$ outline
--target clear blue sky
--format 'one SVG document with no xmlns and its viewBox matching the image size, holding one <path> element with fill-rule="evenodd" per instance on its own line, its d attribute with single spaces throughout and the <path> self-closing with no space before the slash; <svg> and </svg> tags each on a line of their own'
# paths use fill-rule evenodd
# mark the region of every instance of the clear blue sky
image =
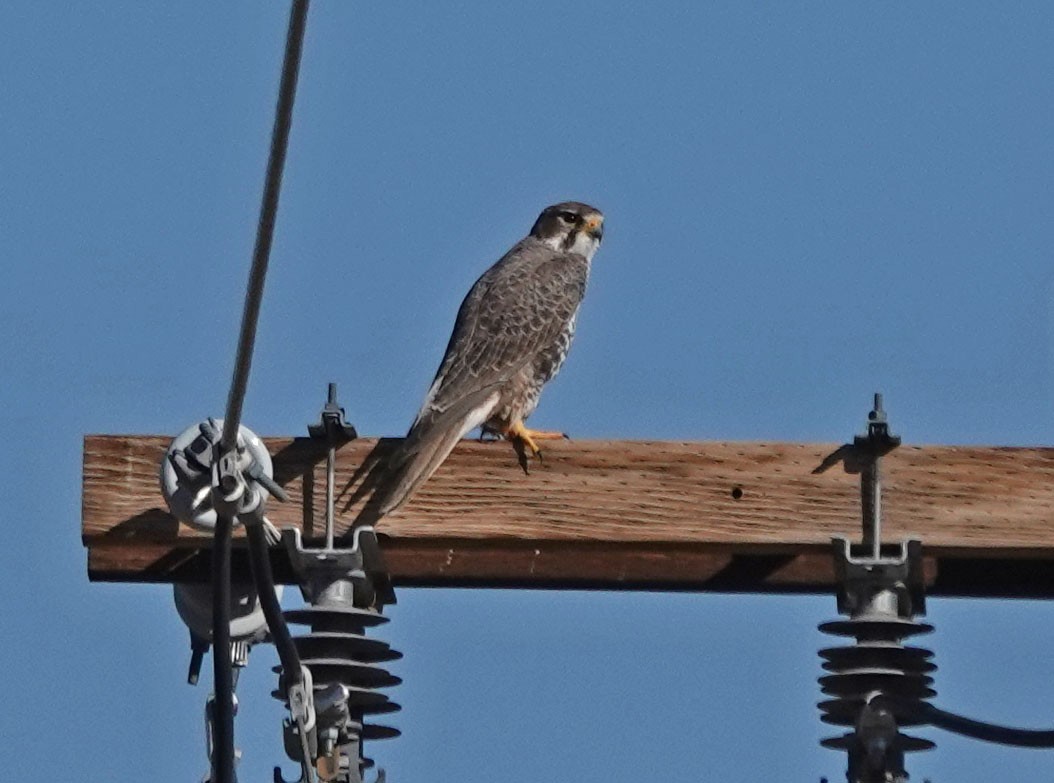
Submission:
<svg viewBox="0 0 1054 783">
<path fill-rule="evenodd" d="M 300 96 L 245 422 L 262 434 L 302 434 L 334 379 L 351 419 L 364 434 L 402 434 L 428 386 L 464 292 L 481 271 L 527 230 L 542 205 L 569 197 L 593 202 L 609 218 L 571 358 L 531 421 L 581 437 L 842 440 L 859 429 L 872 391 L 884 390 L 896 430 L 912 443 L 1048 444 L 1054 441 L 1051 200 L 1054 177 L 1054 7 L 1049 3 L 492 3 L 358 3 L 317 0 L 309 20 Z M 0 5 L 0 369 L 0 461 L 8 539 L 0 554 L 5 596 L 0 766 L 7 778 L 194 781 L 206 770 L 200 711 L 209 686 L 186 687 L 187 638 L 165 587 L 89 584 L 78 534 L 81 440 L 84 433 L 172 433 L 223 408 L 256 219 L 287 14 L 287 2 L 15 2 Z M 819 748 L 817 623 L 835 615 L 834 598 L 404 590 L 384 635 L 407 654 L 399 665 L 402 738 L 371 746 L 394 783 L 573 781 L 842 780 L 844 756 Z M 931 601 L 941 706 L 1028 725 L 1054 725 L 1049 665 L 1054 611 L 1040 602 Z M 1033 780 L 1049 776 L 1054 755 L 968 743 L 933 731 L 939 749 L 908 759 L 914 781 Z M 269 648 L 256 650 L 240 689 L 241 780 L 264 781 L 282 756 Z"/>
</svg>

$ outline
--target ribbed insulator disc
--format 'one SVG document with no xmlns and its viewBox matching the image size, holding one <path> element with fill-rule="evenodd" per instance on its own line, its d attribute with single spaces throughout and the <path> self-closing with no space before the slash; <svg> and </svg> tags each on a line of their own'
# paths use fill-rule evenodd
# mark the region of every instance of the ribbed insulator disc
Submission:
<svg viewBox="0 0 1054 783">
<path fill-rule="evenodd" d="M 309 669 L 316 693 L 338 684 L 347 690 L 347 718 L 339 728 L 342 737 L 375 740 L 397 737 L 401 732 L 393 727 L 364 723 L 364 716 L 386 714 L 398 711 L 402 708 L 376 689 L 398 685 L 402 680 L 388 672 L 382 664 L 403 657 L 386 642 L 365 636 L 366 629 L 386 623 L 390 619 L 374 611 L 358 608 L 350 604 L 315 605 L 285 612 L 285 619 L 291 624 L 310 625 L 310 632 L 293 637 L 302 664 Z M 280 676 L 279 689 L 273 695 L 284 700 L 284 678 Z M 373 767 L 373 760 L 363 757 L 359 763 L 362 769 Z"/>
<path fill-rule="evenodd" d="M 301 658 L 310 657 L 320 658 L 329 657 L 347 658 L 353 656 L 357 659 L 367 662 L 381 662 L 401 659 L 403 654 L 394 650 L 385 642 L 359 634 L 332 632 L 319 632 L 300 636 L 292 638 Z"/>
<path fill-rule="evenodd" d="M 389 726 L 376 726 L 370 723 L 365 725 L 353 722 L 352 727 L 355 732 L 365 740 L 391 740 L 402 735 L 403 732 Z"/>
<path fill-rule="evenodd" d="M 374 768 L 375 763 L 372 758 L 362 757 L 360 764 L 361 769 L 366 770 Z"/>
<path fill-rule="evenodd" d="M 317 630 L 328 630 L 355 633 L 357 629 L 380 625 L 389 621 L 388 617 L 372 611 L 348 606 L 311 606 L 284 612 L 285 620 L 290 623 L 323 626 Z"/>
<path fill-rule="evenodd" d="M 367 724 L 361 728 L 361 738 L 364 740 L 376 740 L 396 738 L 401 735 L 401 731 L 392 727 L 371 724 Z"/>
<path fill-rule="evenodd" d="M 893 641 L 933 631 L 933 625 L 884 615 L 862 615 L 851 619 L 829 621 L 821 624 L 819 630 L 828 634 L 858 638 L 862 640 L 876 640 Z"/>
<path fill-rule="evenodd" d="M 855 726 L 858 718 L 865 705 L 864 699 L 833 699 L 820 702 L 817 705 L 821 712 L 821 721 L 833 725 L 851 727 Z M 897 715 L 896 722 L 901 727 L 928 725 L 927 720 Z"/>
<path fill-rule="evenodd" d="M 925 675 L 909 674 L 891 669 L 872 668 L 874 669 L 860 669 L 822 676 L 819 680 L 823 694 L 844 698 L 861 698 L 877 692 L 921 700 L 933 697 L 937 694 L 930 686 L 933 682 L 933 678 Z"/>
<path fill-rule="evenodd" d="M 829 671 L 842 671 L 863 668 L 890 668 L 910 673 L 924 673 L 933 671 L 938 667 L 929 660 L 933 655 L 932 651 L 923 648 L 911 647 L 904 647 L 892 642 L 867 642 L 854 647 L 836 647 L 819 650 L 819 655 L 826 660 L 822 667 Z"/>
<path fill-rule="evenodd" d="M 302 658 L 301 663 L 310 669 L 314 684 L 323 686 L 335 683 L 371 688 L 391 687 L 400 684 L 402 680 L 381 667 L 348 659 L 336 658 Z"/>
<path fill-rule="evenodd" d="M 822 739 L 820 744 L 827 748 L 846 751 L 856 747 L 857 740 L 854 733 L 848 733 L 839 737 Z M 899 734 L 901 748 L 906 752 L 911 752 L 931 749 L 935 747 L 935 743 L 929 740 L 902 734 Z"/>
<path fill-rule="evenodd" d="M 371 707 L 361 708 L 360 711 L 365 715 L 374 715 L 389 714 L 401 711 L 401 705 L 391 701 Z"/>
</svg>

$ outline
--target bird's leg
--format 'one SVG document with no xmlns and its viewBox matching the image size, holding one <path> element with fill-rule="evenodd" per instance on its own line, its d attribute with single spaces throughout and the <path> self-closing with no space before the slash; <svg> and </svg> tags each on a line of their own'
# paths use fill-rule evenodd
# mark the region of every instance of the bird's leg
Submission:
<svg viewBox="0 0 1054 783">
<path fill-rule="evenodd" d="M 489 436 L 489 440 L 498 440 L 503 437 L 500 431 L 492 428 L 486 424 L 482 424 L 480 428 L 479 443 L 487 442 Z"/>
<path fill-rule="evenodd" d="M 520 446 L 530 450 L 532 456 L 538 456 L 540 453 L 540 449 L 535 441 L 535 433 L 525 427 L 521 420 L 516 419 L 507 430 L 505 434 L 507 438 Z"/>
<path fill-rule="evenodd" d="M 565 433 L 551 431 L 529 430 L 520 419 L 516 419 L 504 434 L 513 444 L 518 456 L 521 467 L 527 472 L 527 450 L 529 450 L 532 456 L 541 461 L 542 457 L 541 450 L 536 441 L 541 440 L 564 439 L 568 437 Z"/>
</svg>

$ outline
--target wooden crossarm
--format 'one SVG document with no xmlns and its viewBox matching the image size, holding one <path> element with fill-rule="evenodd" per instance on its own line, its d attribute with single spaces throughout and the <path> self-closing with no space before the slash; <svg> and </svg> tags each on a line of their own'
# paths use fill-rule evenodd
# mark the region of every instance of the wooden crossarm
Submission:
<svg viewBox="0 0 1054 783">
<path fill-rule="evenodd" d="M 377 527 L 396 585 L 480 585 L 566 588 L 669 589 L 795 592 L 829 590 L 833 577 L 829 541 L 835 535 L 860 536 L 859 475 L 851 450 L 836 444 L 708 442 L 572 441 L 546 443 L 543 463 L 524 475 L 509 444 L 464 441 L 408 504 Z M 1054 596 L 1054 448 L 903 446 L 884 458 L 884 540 L 918 537 L 923 541 L 932 591 L 938 594 Z M 156 475 L 170 437 L 92 435 L 85 438 L 82 535 L 92 580 L 171 581 L 203 579 L 207 574 L 209 537 L 176 522 L 167 512 Z M 275 463 L 275 477 L 291 495 L 290 503 L 269 502 L 268 515 L 277 526 L 296 525 L 310 538 L 321 537 L 324 523 L 325 447 L 309 439 L 265 438 Z M 390 450 L 394 440 L 359 439 L 340 448 L 337 463 L 337 533 L 347 531 L 362 503 L 352 502 L 359 468 Z M 278 578 L 292 578 L 283 554 L 275 551 Z M 247 560 L 236 552 L 235 575 L 248 579 Z"/>
</svg>

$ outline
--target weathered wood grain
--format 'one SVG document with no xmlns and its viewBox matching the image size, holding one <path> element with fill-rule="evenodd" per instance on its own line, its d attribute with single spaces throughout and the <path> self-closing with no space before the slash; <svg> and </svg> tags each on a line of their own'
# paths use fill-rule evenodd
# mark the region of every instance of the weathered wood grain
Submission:
<svg viewBox="0 0 1054 783">
<path fill-rule="evenodd" d="M 828 544 L 834 535 L 859 535 L 859 475 L 851 452 L 834 444 L 691 442 L 558 442 L 547 445 L 544 464 L 522 473 L 508 444 L 464 441 L 407 506 L 379 524 L 389 564 L 396 584 L 499 584 L 558 587 L 637 587 L 786 590 L 818 589 L 831 581 Z M 1029 566 L 1022 593 L 1043 594 L 1054 570 L 1054 448 L 904 446 L 884 459 L 884 532 L 887 542 L 911 536 L 922 538 L 936 586 L 942 586 L 942 570 L 958 574 L 948 593 L 1007 594 L 1015 583 L 1009 574 L 989 569 L 972 592 L 964 563 L 999 563 L 1010 569 Z M 92 578 L 158 580 L 202 578 L 208 566 L 200 551 L 209 544 L 207 536 L 176 523 L 167 512 L 156 482 L 168 436 L 88 436 L 85 440 L 82 532 Z M 310 536 L 321 536 L 324 510 L 324 450 L 309 439 L 268 439 L 277 479 L 292 496 L 289 504 L 269 503 L 269 517 L 279 526 L 298 525 Z M 385 453 L 394 442 L 363 439 L 346 444 L 338 453 L 338 533 L 348 529 L 361 505 L 353 499 L 360 467 Z"/>
</svg>

